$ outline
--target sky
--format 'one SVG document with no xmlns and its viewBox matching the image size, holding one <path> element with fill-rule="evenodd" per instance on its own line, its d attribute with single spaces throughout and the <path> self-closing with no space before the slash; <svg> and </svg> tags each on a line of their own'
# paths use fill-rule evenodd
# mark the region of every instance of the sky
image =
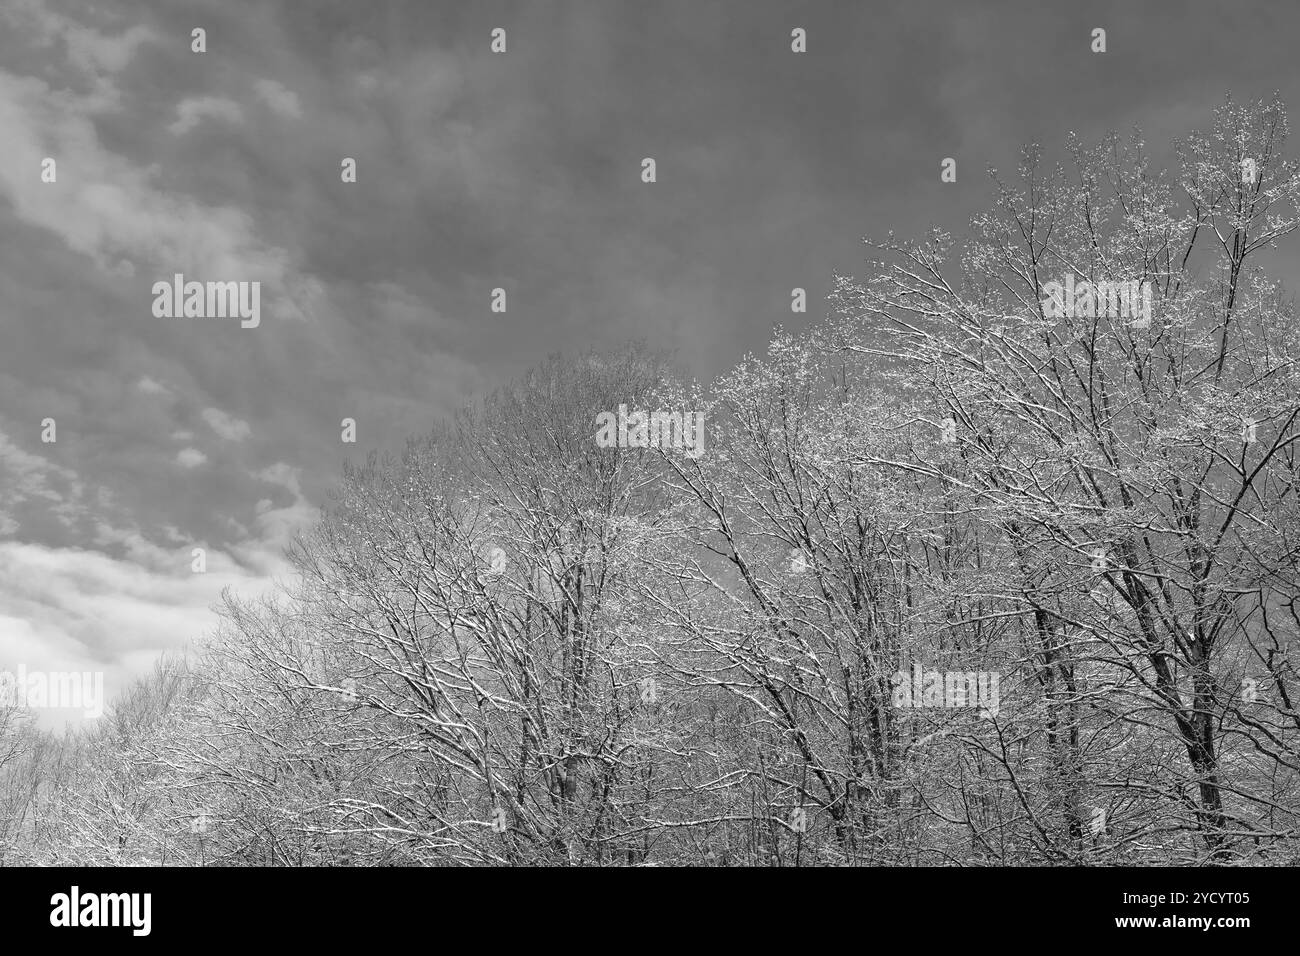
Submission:
<svg viewBox="0 0 1300 956">
<path fill-rule="evenodd" d="M 344 461 L 391 449 L 548 356 L 643 340 L 705 379 L 763 348 L 776 325 L 796 329 L 823 318 L 834 273 L 861 274 L 864 236 L 919 235 L 934 224 L 959 233 L 991 200 L 989 168 L 1013 170 L 1022 144 L 1039 141 L 1053 156 L 1071 130 L 1090 140 L 1138 126 L 1158 160 L 1230 93 L 1245 101 L 1277 91 L 1295 108 L 1300 5 L 1287 3 L 871 2 L 551 0 L 83 2 L 0 0 L 0 670 L 102 671 L 110 697 L 159 658 L 209 631 L 222 588 L 252 597 L 289 576 L 283 548 L 327 503 Z M 189 280 L 260 282 L 261 320 L 156 316 L 154 283 L 180 272 Z M 790 313 L 792 288 L 807 288 L 808 314 Z M 940 181 L 943 159 L 957 160 L 957 182 Z M 1106 29 L 1106 53 L 1092 53 L 1092 30 Z M 342 442 L 342 419 L 356 420 L 356 443 Z M 806 30 L 806 53 L 791 51 L 793 29 Z M 206 572 L 193 573 L 193 548 L 205 549 Z M 343 158 L 356 160 L 356 182 L 343 182 Z M 491 310 L 495 288 L 506 290 L 505 312 Z M 655 182 L 642 181 L 644 158 L 655 159 Z M 505 52 L 491 50 L 496 28 L 505 30 Z M 205 30 L 205 50 L 193 50 L 193 29 Z"/>
</svg>

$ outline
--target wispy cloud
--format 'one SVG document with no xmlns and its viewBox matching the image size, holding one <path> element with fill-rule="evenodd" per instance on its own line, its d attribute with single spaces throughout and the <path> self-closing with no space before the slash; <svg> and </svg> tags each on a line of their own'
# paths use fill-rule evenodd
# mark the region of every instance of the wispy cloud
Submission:
<svg viewBox="0 0 1300 956">
<path fill-rule="evenodd" d="M 287 88 L 276 80 L 262 79 L 255 82 L 255 89 L 259 99 L 275 112 L 282 116 L 296 119 L 302 117 L 302 110 L 297 94 Z"/>
<path fill-rule="evenodd" d="M 168 388 L 159 382 L 145 375 L 138 381 L 136 386 L 138 390 L 146 394 L 171 394 Z"/>
<path fill-rule="evenodd" d="M 219 436 L 229 441 L 241 441 L 249 435 L 251 430 L 247 422 L 229 415 L 216 408 L 209 407 L 202 410 L 202 417 Z"/>
<path fill-rule="evenodd" d="M 179 451 L 176 457 L 176 462 L 183 467 L 189 469 L 196 468 L 203 464 L 207 461 L 207 456 L 196 448 L 188 447 Z"/>
<path fill-rule="evenodd" d="M 204 96 L 184 99 L 176 106 L 176 120 L 168 126 L 169 132 L 178 136 L 183 135 L 198 126 L 202 120 L 209 118 L 235 123 L 242 121 L 243 113 L 238 103 L 219 97 Z"/>
</svg>

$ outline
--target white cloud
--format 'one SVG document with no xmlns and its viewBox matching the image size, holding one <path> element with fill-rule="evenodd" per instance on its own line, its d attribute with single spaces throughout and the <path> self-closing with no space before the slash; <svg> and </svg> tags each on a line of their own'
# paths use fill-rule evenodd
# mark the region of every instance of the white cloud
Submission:
<svg viewBox="0 0 1300 956">
<path fill-rule="evenodd" d="M 0 468 L 7 472 L 6 493 L 21 495 L 25 497 L 40 497 L 55 501 L 63 501 L 63 496 L 51 488 L 48 480 L 50 476 L 58 476 L 69 482 L 76 481 L 76 472 L 60 466 L 40 455 L 24 451 L 12 442 L 4 432 L 0 432 Z"/>
<path fill-rule="evenodd" d="M 251 598 L 272 588 L 276 579 L 292 575 L 282 550 L 294 532 L 317 514 L 301 496 L 298 471 L 279 463 L 256 476 L 293 492 L 294 502 L 287 507 L 259 512 L 255 533 L 232 521 L 239 537 L 235 543 L 219 546 L 186 534 L 184 529 L 164 524 L 152 540 L 130 522 L 122 527 L 103 515 L 115 510 L 112 497 L 101 485 L 87 488 L 75 471 L 47 458 L 59 450 L 53 445 L 43 454 L 21 450 L 0 430 L 0 500 L 6 508 L 25 503 L 56 512 L 70 507 L 86 518 L 86 502 L 98 502 L 98 512 L 85 547 L 63 547 L 0 538 L 0 667 L 105 673 L 105 696 L 111 699 L 149 669 L 160 652 L 180 649 L 217 623 L 213 610 L 225 588 Z M 39 711 L 41 725 L 56 729 L 63 720 L 81 722 L 82 711 Z M 206 573 L 192 572 L 192 548 L 206 550 Z M 16 523 L 0 509 L 0 530 L 16 531 Z M 192 462 L 207 460 L 197 449 L 187 448 L 180 454 Z"/>
<path fill-rule="evenodd" d="M 143 376 L 137 383 L 137 389 L 142 392 L 148 394 L 170 394 L 170 390 L 166 386 L 147 376 Z"/>
<path fill-rule="evenodd" d="M 176 461 L 178 464 L 186 468 L 195 468 L 203 464 L 207 461 L 207 456 L 200 451 L 191 447 L 182 450 L 177 454 Z"/>
<path fill-rule="evenodd" d="M 179 273 L 219 277 L 238 276 L 263 282 L 264 297 L 275 289 L 274 316 L 296 318 L 308 315 L 321 290 L 314 277 L 291 274 L 290 257 L 284 249 L 267 244 L 256 235 L 252 215 L 233 206 L 212 206 L 160 188 L 161 165 L 142 167 L 105 148 L 98 135 L 96 114 L 116 108 L 116 98 L 98 94 L 80 95 L 35 77 L 17 76 L 0 68 L 0 129 L 4 130 L 4 162 L 0 164 L 0 203 L 8 202 L 20 220 L 56 234 L 74 251 L 86 255 L 107 273 L 118 269 L 123 261 L 138 263 L 138 272 Z M 60 158 L 58 188 L 33 188 L 34 177 L 45 156 Z"/>
<path fill-rule="evenodd" d="M 160 544 L 133 526 L 120 527 L 103 518 L 96 519 L 87 548 L 50 546 L 32 542 L 0 540 L 0 669 L 22 664 L 30 670 L 103 671 L 109 700 L 150 668 L 160 652 L 180 649 L 217 623 L 213 610 L 227 587 L 247 599 L 267 591 L 293 572 L 283 555 L 284 546 L 297 528 L 289 525 L 315 516 L 299 495 L 292 506 L 258 516 L 262 538 L 253 537 L 239 524 L 240 541 L 219 547 L 167 524 L 160 529 Z M 47 476 L 76 474 L 11 446 L 0 432 L 0 462 L 30 486 L 39 487 Z M 267 479 L 287 487 L 297 487 L 297 471 L 279 464 L 266 472 Z M 47 727 L 61 720 L 81 721 L 81 712 L 47 711 L 37 715 Z M 205 548 L 206 572 L 194 574 L 192 549 Z M 110 504 L 102 488 L 95 494 L 106 508 Z"/>
<path fill-rule="evenodd" d="M 300 482 L 301 469 L 283 462 L 279 462 L 258 472 L 254 476 L 260 480 L 286 488 L 296 497 L 302 497 Z"/>
<path fill-rule="evenodd" d="M 205 408 L 201 413 L 203 418 L 212 429 L 222 438 L 231 441 L 241 441 L 251 433 L 251 429 L 247 422 L 229 415 L 216 408 Z"/>
<path fill-rule="evenodd" d="M 256 82 L 255 89 L 258 96 L 267 106 L 280 115 L 292 118 L 301 118 L 302 114 L 301 106 L 297 94 L 276 81 L 267 79 L 263 79 Z"/>
<path fill-rule="evenodd" d="M 186 98 L 177 105 L 177 118 L 167 129 L 175 135 L 180 136 L 197 127 L 204 118 L 222 119 L 235 124 L 243 120 L 243 114 L 239 105 L 233 101 L 225 98 L 205 96 Z"/>
<path fill-rule="evenodd" d="M 20 527 L 15 514 L 20 507 L 38 500 L 45 503 L 41 507 L 53 513 L 63 525 L 70 527 L 78 517 L 87 511 L 83 502 L 84 484 L 74 470 L 61 466 L 41 455 L 24 451 L 12 442 L 4 431 L 0 431 L 0 532 L 10 534 Z"/>
<path fill-rule="evenodd" d="M 294 499 L 293 503 L 283 508 L 275 508 L 271 499 L 261 499 L 256 504 L 257 519 L 256 523 L 261 535 L 260 542 L 262 547 L 273 546 L 282 548 L 288 545 L 296 533 L 315 523 L 321 512 L 308 501 L 302 493 L 300 481 L 301 469 L 279 462 L 254 474 L 257 479 L 288 489 Z"/>
<path fill-rule="evenodd" d="M 151 28 L 136 24 L 115 37 L 101 33 L 54 12 L 39 0 L 8 0 L 0 9 L 0 15 L 13 29 L 26 28 L 34 32 L 33 43 L 39 47 L 51 47 L 57 38 L 62 38 L 66 45 L 68 59 L 74 67 L 96 79 L 105 91 L 112 91 L 106 76 L 121 71 L 134 55 L 137 47 L 146 42 L 161 39 Z"/>
<path fill-rule="evenodd" d="M 0 667 L 23 664 L 30 670 L 104 671 L 106 698 L 113 699 L 133 679 L 146 673 L 160 652 L 179 649 L 211 629 L 216 619 L 212 609 L 227 586 L 247 598 L 270 589 L 275 576 L 289 570 L 276 552 L 262 551 L 257 564 L 235 560 L 229 552 L 207 547 L 206 573 L 192 573 L 192 548 L 205 542 L 186 542 L 174 548 L 159 547 L 136 532 L 101 526 L 96 542 L 123 546 L 126 554 L 119 559 L 99 551 L 0 541 Z M 42 718 L 79 720 L 79 713 L 42 712 Z M 256 544 L 250 541 L 243 547 L 256 552 Z"/>
</svg>

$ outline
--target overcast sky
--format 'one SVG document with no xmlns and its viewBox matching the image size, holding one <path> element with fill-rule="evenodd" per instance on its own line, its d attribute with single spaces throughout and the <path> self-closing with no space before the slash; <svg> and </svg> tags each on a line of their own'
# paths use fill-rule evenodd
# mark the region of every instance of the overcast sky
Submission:
<svg viewBox="0 0 1300 956">
<path fill-rule="evenodd" d="M 643 338 L 704 377 L 763 347 L 775 323 L 793 327 L 821 319 L 833 271 L 860 272 L 863 235 L 918 234 L 933 223 L 957 231 L 989 201 L 988 166 L 1009 169 L 1028 140 L 1057 151 L 1069 129 L 1091 138 L 1140 125 L 1155 156 L 1208 118 L 1227 90 L 1244 101 L 1278 90 L 1296 107 L 1297 3 L 861 2 L 578 0 L 363 2 L 71 2 L 0 0 L 0 668 L 104 670 L 109 692 L 212 625 L 210 606 L 227 584 L 251 595 L 284 571 L 282 546 L 324 501 L 344 459 L 387 448 L 547 356 Z M 189 279 L 262 282 L 262 323 L 154 317 L 152 284 L 179 271 Z M 808 288 L 809 315 L 790 315 L 790 289 Z M 207 574 L 191 574 L 191 548 L 207 548 Z M 341 444 L 339 421 L 357 420 L 357 445 Z M 957 159 L 957 183 L 940 183 L 942 158 Z M 1090 52 L 1092 28 L 1107 29 L 1107 53 Z M 808 53 L 790 52 L 793 28 L 806 29 Z M 507 313 L 490 311 L 492 288 L 507 290 Z M 356 158 L 357 183 L 341 182 L 342 158 Z M 642 158 L 656 159 L 657 183 L 641 182 Z M 192 28 L 206 29 L 206 53 L 191 51 Z M 495 27 L 506 30 L 506 53 L 490 52 Z M 44 418 L 56 419 L 57 441 L 41 442 Z M 56 159 L 56 182 L 41 182 L 44 158 Z"/>
</svg>

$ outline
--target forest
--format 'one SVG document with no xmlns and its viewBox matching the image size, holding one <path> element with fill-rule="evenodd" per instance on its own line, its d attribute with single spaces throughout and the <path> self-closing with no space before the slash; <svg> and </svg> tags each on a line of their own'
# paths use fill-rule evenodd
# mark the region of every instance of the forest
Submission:
<svg viewBox="0 0 1300 956">
<path fill-rule="evenodd" d="M 171 655 L 85 727 L 53 734 L 16 705 L 0 709 L 0 863 L 5 865 L 328 866 L 1051 866 L 1300 864 L 1300 461 L 1300 332 L 1282 281 L 1300 196 L 1300 168 L 1284 155 L 1287 113 L 1279 99 L 1224 104 L 1158 168 L 1138 133 L 1088 145 L 1071 137 L 1059 163 L 1028 146 L 1013 176 L 992 175 L 990 203 L 964 233 L 871 239 L 860 276 L 837 275 L 825 316 L 703 382 L 648 345 L 551 358 L 391 453 L 346 466 L 317 526 L 303 529 L 290 554 L 296 575 L 270 597 L 225 596 L 217 628 Z M 621 408 L 657 410 L 703 429 L 702 442 L 599 440 Z M 1149 293 L 1144 309 L 1080 306 L 1083 285 Z"/>
</svg>

